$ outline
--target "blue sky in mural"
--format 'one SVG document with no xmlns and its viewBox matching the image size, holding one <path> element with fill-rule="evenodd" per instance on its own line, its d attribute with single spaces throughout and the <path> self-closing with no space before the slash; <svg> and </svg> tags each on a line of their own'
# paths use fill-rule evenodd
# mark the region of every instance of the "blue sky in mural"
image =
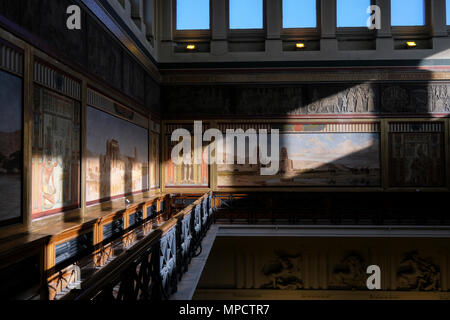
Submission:
<svg viewBox="0 0 450 320">
<path fill-rule="evenodd" d="M 450 25 L 450 0 L 446 0 L 446 9 L 447 23 L 445 24 Z"/>
<path fill-rule="evenodd" d="M 229 16 L 230 29 L 259 29 L 263 28 L 263 0 L 229 0 L 229 10 L 230 18 Z"/>
<path fill-rule="evenodd" d="M 367 21 L 370 15 L 366 12 L 368 7 L 371 5 L 370 0 L 337 0 L 337 27 L 367 27 Z"/>
<path fill-rule="evenodd" d="M 176 16 L 178 30 L 193 30 L 210 29 L 210 11 L 209 4 L 210 0 L 177 0 L 177 18 Z"/>
<path fill-rule="evenodd" d="M 7 132 L 9 133 L 19 131 L 22 127 L 22 80 L 18 77 L 2 71 L 0 71 L 0 101 L 2 101 L 0 112 L 0 132 Z"/>
<path fill-rule="evenodd" d="M 283 28 L 315 28 L 317 24 L 316 7 L 316 0 L 283 0 Z"/>
<path fill-rule="evenodd" d="M 369 167 L 379 167 L 378 157 L 380 136 L 376 133 L 359 133 L 337 134 L 319 134 L 315 133 L 309 134 L 304 133 L 302 134 L 284 134 L 280 142 L 280 147 L 286 147 L 289 152 L 289 158 L 293 160 L 311 160 L 326 163 L 350 163 L 356 161 L 363 163 Z"/>
<path fill-rule="evenodd" d="M 147 130 L 143 128 L 104 112 L 98 110 L 92 107 L 87 107 L 87 114 L 86 134 L 87 138 L 87 150 L 96 154 L 106 155 L 106 141 L 113 139 L 119 143 L 120 153 L 130 157 L 134 157 L 134 149 L 136 146 L 138 153 L 138 160 L 141 162 L 146 162 L 148 157 L 148 147 L 147 138 L 148 134 Z"/>
<path fill-rule="evenodd" d="M 425 24 L 425 0 L 391 0 L 391 22 L 392 26 L 419 26 Z"/>
</svg>

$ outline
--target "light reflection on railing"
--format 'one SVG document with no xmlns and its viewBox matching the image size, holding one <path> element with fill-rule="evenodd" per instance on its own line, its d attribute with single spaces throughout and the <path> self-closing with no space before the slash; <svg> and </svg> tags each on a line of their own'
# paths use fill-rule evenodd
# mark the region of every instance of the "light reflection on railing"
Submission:
<svg viewBox="0 0 450 320">
<path fill-rule="evenodd" d="M 163 224 L 145 235 L 145 224 L 135 232 L 137 241 L 123 250 L 120 254 L 112 258 L 104 265 L 85 279 L 81 279 L 81 283 L 78 288 L 73 289 L 60 298 L 66 300 L 93 300 L 98 301 L 121 300 L 155 300 L 166 299 L 177 290 L 177 282 L 187 270 L 190 260 L 196 253 L 212 222 L 212 192 L 205 194 L 182 210 L 166 220 Z"/>
</svg>

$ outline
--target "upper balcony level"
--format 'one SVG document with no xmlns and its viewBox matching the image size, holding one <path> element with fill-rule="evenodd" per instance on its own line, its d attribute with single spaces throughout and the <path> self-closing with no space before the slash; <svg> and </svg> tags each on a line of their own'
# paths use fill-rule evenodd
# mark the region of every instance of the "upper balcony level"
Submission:
<svg viewBox="0 0 450 320">
<path fill-rule="evenodd" d="M 312 0 L 299 3 L 286 0 L 258 0 L 244 1 L 222 0 L 207 0 L 191 3 L 186 0 L 170 0 L 166 1 L 150 0 L 107 0 L 96 2 L 109 13 L 122 28 L 135 35 L 134 39 L 142 43 L 155 59 L 161 69 L 171 69 L 182 66 L 215 67 L 224 62 L 228 68 L 243 65 L 250 67 L 247 62 L 272 62 L 271 66 L 297 66 L 300 61 L 309 66 L 308 61 L 348 61 L 357 60 L 359 64 L 363 61 L 400 60 L 415 64 L 424 59 L 424 64 L 436 64 L 450 58 L 450 25 L 450 2 L 446 0 L 421 0 L 413 1 L 391 0 L 360 0 L 353 4 L 345 0 Z M 371 21 L 373 27 L 368 28 L 367 21 Z"/>
</svg>

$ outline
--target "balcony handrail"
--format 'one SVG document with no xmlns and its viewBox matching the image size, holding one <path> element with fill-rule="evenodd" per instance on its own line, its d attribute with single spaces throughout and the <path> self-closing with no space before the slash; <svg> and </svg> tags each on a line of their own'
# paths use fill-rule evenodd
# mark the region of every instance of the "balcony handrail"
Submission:
<svg viewBox="0 0 450 320">
<path fill-rule="evenodd" d="M 130 248 L 124 251 L 113 260 L 99 270 L 90 277 L 81 283 L 81 288 L 72 290 L 60 299 L 63 300 L 89 300 L 94 298 L 107 286 L 111 283 L 115 283 L 129 267 L 141 256 L 147 252 L 153 251 L 161 239 L 174 228 L 187 216 L 193 211 L 195 207 L 202 204 L 203 200 L 211 195 L 211 192 L 208 192 L 170 218 L 162 225 L 146 236 L 140 241 Z"/>
</svg>

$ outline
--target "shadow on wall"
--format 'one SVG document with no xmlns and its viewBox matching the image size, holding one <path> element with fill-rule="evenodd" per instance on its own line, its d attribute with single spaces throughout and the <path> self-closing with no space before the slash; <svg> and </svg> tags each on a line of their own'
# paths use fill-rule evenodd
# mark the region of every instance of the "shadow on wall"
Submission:
<svg viewBox="0 0 450 320">
<path fill-rule="evenodd" d="M 389 148 L 387 154 L 383 154 L 388 160 L 388 182 L 390 187 L 409 187 L 413 188 L 446 187 L 444 122 L 398 122 L 394 118 L 429 118 L 433 116 L 446 116 L 450 110 L 450 83 L 411 82 L 322 83 L 290 85 L 194 86 L 166 86 L 163 90 L 163 104 L 166 118 L 176 120 L 199 120 L 220 119 L 219 128 L 224 134 L 227 129 L 267 128 L 280 130 L 280 169 L 276 176 L 260 176 L 259 165 L 218 165 L 218 187 L 351 187 L 358 188 L 382 186 L 382 137 L 380 118 L 390 118 L 389 131 Z"/>
</svg>

